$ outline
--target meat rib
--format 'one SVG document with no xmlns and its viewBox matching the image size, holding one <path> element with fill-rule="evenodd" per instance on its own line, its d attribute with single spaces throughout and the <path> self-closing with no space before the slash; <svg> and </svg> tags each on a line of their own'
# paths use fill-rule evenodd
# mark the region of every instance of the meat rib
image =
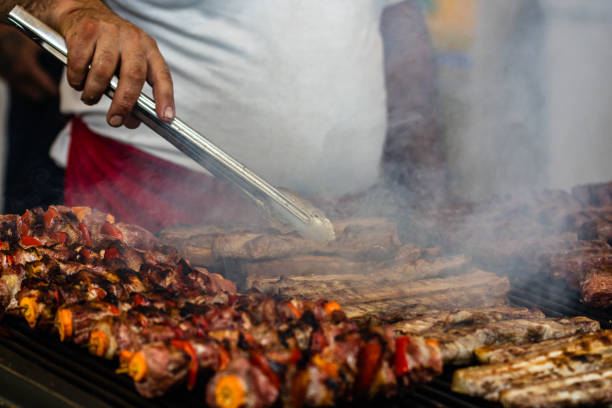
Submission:
<svg viewBox="0 0 612 408">
<path fill-rule="evenodd" d="M 495 364 L 473 367 L 457 370 L 453 377 L 452 390 L 474 396 L 480 396 L 494 400 L 498 399 L 500 391 L 517 386 L 524 386 L 536 380 L 553 380 L 578 373 L 582 373 L 609 367 L 612 362 L 612 331 L 608 330 L 602 332 L 586 335 L 582 338 L 556 348 L 542 352 L 532 356 L 517 359 L 508 363 Z"/>
<path fill-rule="evenodd" d="M 612 403 L 612 368 L 608 368 L 569 376 L 560 379 L 537 383 L 502 391 L 500 395 L 500 401 L 505 408 L 549 408 L 562 406 L 567 407 L 588 406 Z"/>
</svg>

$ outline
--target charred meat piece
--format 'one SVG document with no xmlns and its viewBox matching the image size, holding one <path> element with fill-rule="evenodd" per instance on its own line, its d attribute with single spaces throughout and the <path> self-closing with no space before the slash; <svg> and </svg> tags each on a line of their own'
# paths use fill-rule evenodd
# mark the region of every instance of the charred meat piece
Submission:
<svg viewBox="0 0 612 408">
<path fill-rule="evenodd" d="M 55 324 L 61 341 L 71 340 L 74 344 L 83 344 L 87 342 L 94 323 L 108 316 L 118 316 L 120 313 L 117 307 L 109 303 L 99 302 L 76 303 L 77 304 L 61 306 L 57 311 L 55 320 Z"/>
<path fill-rule="evenodd" d="M 545 315 L 540 310 L 505 306 L 497 306 L 499 307 L 466 309 L 460 310 L 430 310 L 423 312 L 412 318 L 406 318 L 392 324 L 393 329 L 397 332 L 408 334 L 421 334 L 436 330 L 449 330 L 455 328 L 481 326 L 489 323 L 506 320 L 523 319 L 544 319 Z"/>
<path fill-rule="evenodd" d="M 580 339 L 587 339 L 591 337 L 583 333 L 566 337 L 552 339 L 539 342 L 533 342 L 517 344 L 492 345 L 479 348 L 475 350 L 475 354 L 481 364 L 489 364 L 506 363 L 521 358 L 530 356 L 556 348 Z"/>
<path fill-rule="evenodd" d="M 604 269 L 598 269 L 588 272 L 580 283 L 580 289 L 583 301 L 591 306 L 604 308 L 612 305 L 612 263 L 610 266 Z"/>
<path fill-rule="evenodd" d="M 598 322 L 585 318 L 578 317 L 567 319 L 546 319 L 532 320 L 518 319 L 494 322 L 481 326 L 450 329 L 444 329 L 427 331 L 426 336 L 439 340 L 444 362 L 461 365 L 470 362 L 474 356 L 474 350 L 480 347 L 495 344 L 534 342 L 571 335 L 578 333 L 587 333 L 595 331 L 600 328 Z"/>
<path fill-rule="evenodd" d="M 42 282 L 35 284 L 29 284 L 26 280 L 22 284 L 22 288 L 19 292 L 16 297 L 22 315 L 32 329 L 36 328 L 43 330 L 53 327 L 56 312 L 61 300 L 61 296 L 58 288 L 54 285 L 49 285 Z"/>
<path fill-rule="evenodd" d="M 471 367 L 456 371 L 453 378 L 452 389 L 457 392 L 465 393 L 469 395 L 482 396 L 489 399 L 498 399 L 500 391 L 518 386 L 524 386 L 539 380 L 555 380 L 567 376 L 607 368 L 612 362 L 612 331 L 603 331 L 566 344 L 562 346 L 527 357 L 517 359 L 508 363 L 495 364 L 478 367 Z"/>
<path fill-rule="evenodd" d="M 612 402 L 612 368 L 605 369 L 572 375 L 560 379 L 534 383 L 502 391 L 499 399 L 504 407 L 527 408 L 544 408 L 564 406 L 568 407 L 604 405 Z"/>
<path fill-rule="evenodd" d="M 476 270 L 464 275 L 445 278 L 431 279 L 409 282 L 402 285 L 395 285 L 391 291 L 404 296 L 392 297 L 389 290 L 378 292 L 377 288 L 370 286 L 368 290 L 370 298 L 379 299 L 369 302 L 360 297 L 367 284 L 363 284 L 360 292 L 352 288 L 339 287 L 335 290 L 335 282 L 329 284 L 327 289 L 318 286 L 321 296 L 331 299 L 336 299 L 342 306 L 348 317 L 355 318 L 370 315 L 381 317 L 385 319 L 401 319 L 405 316 L 411 316 L 413 311 L 425 308 L 453 310 L 459 308 L 498 306 L 506 302 L 506 293 L 511 289 L 507 278 L 483 271 Z M 310 288 L 303 284 L 303 290 L 309 292 Z M 296 287 L 295 296 L 299 293 Z"/>
<path fill-rule="evenodd" d="M 136 390 L 145 397 L 150 398 L 163 395 L 171 388 L 182 381 L 187 377 L 189 369 L 189 355 L 180 348 L 159 342 L 144 345 L 141 349 L 133 354 L 130 359 L 127 367 L 128 373 L 135 383 Z"/>
<path fill-rule="evenodd" d="M 608 183 L 593 184 L 578 186 L 572 188 L 572 195 L 584 205 L 589 206 L 599 206 L 612 205 L 612 182 L 606 182 Z"/>
<path fill-rule="evenodd" d="M 278 388 L 264 372 L 245 358 L 241 358 L 232 361 L 226 368 L 217 372 L 207 385 L 206 404 L 212 407 L 248 407 L 271 406 L 277 399 L 279 391 Z"/>
</svg>

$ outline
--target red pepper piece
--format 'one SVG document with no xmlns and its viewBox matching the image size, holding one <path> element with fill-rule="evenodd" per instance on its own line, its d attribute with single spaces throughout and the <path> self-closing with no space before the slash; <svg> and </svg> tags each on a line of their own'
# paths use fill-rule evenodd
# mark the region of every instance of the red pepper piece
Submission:
<svg viewBox="0 0 612 408">
<path fill-rule="evenodd" d="M 26 212 L 19 218 L 21 218 L 20 233 L 21 236 L 27 235 L 29 234 L 30 226 L 30 221 L 29 212 L 27 209 Z"/>
<path fill-rule="evenodd" d="M 172 330 L 175 337 L 175 338 L 180 339 L 184 339 L 185 337 L 183 330 L 180 327 L 172 325 L 170 327 Z"/>
<path fill-rule="evenodd" d="M 88 230 L 85 224 L 81 222 L 80 224 L 79 222 L 79 227 L 81 234 L 86 246 L 92 247 L 92 241 Z"/>
<path fill-rule="evenodd" d="M 91 291 L 92 290 L 96 295 L 97 300 L 101 300 L 105 298 L 106 297 L 106 293 L 103 289 L 96 287 L 92 287 Z"/>
<path fill-rule="evenodd" d="M 54 224 L 56 219 L 60 217 L 59 213 L 54 207 L 50 206 L 47 210 L 44 215 L 44 225 L 47 231 L 50 231 Z"/>
<path fill-rule="evenodd" d="M 394 362 L 395 376 L 399 377 L 405 374 L 410 371 L 410 364 L 406 354 L 407 352 L 407 348 L 411 340 L 406 336 L 396 338 L 395 343 L 395 355 Z"/>
<path fill-rule="evenodd" d="M 116 247 L 111 247 L 107 249 L 104 254 L 104 259 L 117 259 L 121 258 L 121 255 L 119 251 Z"/>
<path fill-rule="evenodd" d="M 101 229 L 101 233 L 123 241 L 123 235 L 121 231 L 116 227 L 110 223 L 106 222 L 102 225 Z"/>
<path fill-rule="evenodd" d="M 109 308 L 111 312 L 113 315 L 118 316 L 120 315 L 120 311 L 119 310 L 115 305 L 111 304 L 109 304 Z"/>
<path fill-rule="evenodd" d="M 192 317 L 192 321 L 195 325 L 199 326 L 205 330 L 209 330 L 210 326 L 204 316 L 200 315 L 193 315 Z"/>
<path fill-rule="evenodd" d="M 197 358 L 195 350 L 192 345 L 189 341 L 172 339 L 171 343 L 172 345 L 182 350 L 188 354 L 190 358 L 189 370 L 188 373 L 187 386 L 189 390 L 193 389 L 196 383 L 197 378 L 198 364 Z"/>
<path fill-rule="evenodd" d="M 50 237 L 53 239 L 57 241 L 61 244 L 65 244 L 68 238 L 68 234 L 64 232 L 55 232 L 50 235 Z"/>
<path fill-rule="evenodd" d="M 300 361 L 302 358 L 302 353 L 299 349 L 295 348 L 292 351 L 291 349 L 291 354 L 289 359 L 289 363 L 293 365 Z"/>
<path fill-rule="evenodd" d="M 25 235 L 26 236 L 22 236 L 21 241 L 24 246 L 42 246 L 42 243 L 37 239 L 33 237 Z"/>
<path fill-rule="evenodd" d="M 54 289 L 52 293 L 56 301 L 56 305 L 59 306 L 62 302 L 62 301 L 60 293 L 58 289 Z"/>
<path fill-rule="evenodd" d="M 255 366 L 259 368 L 263 373 L 270 381 L 275 388 L 280 388 L 280 381 L 275 373 L 270 366 L 268 360 L 263 355 L 256 354 L 251 357 L 251 363 Z"/>
<path fill-rule="evenodd" d="M 84 261 L 88 261 L 91 257 L 91 253 L 89 249 L 85 248 L 82 248 L 80 251 L 80 255 L 81 255 Z"/>
<path fill-rule="evenodd" d="M 287 301 L 286 303 L 292 312 L 293 312 L 297 319 L 300 319 L 301 317 L 301 313 L 297 307 L 290 301 Z"/>
<path fill-rule="evenodd" d="M 229 353 L 225 348 L 221 347 L 219 349 L 219 370 L 221 370 L 225 368 L 230 363 L 231 359 L 231 357 Z"/>
<path fill-rule="evenodd" d="M 137 294 L 135 295 L 134 295 L 132 303 L 133 307 L 137 307 L 144 304 L 145 301 L 142 295 L 141 294 Z"/>
<path fill-rule="evenodd" d="M 369 389 L 381 364 L 382 347 L 378 339 L 374 339 L 365 343 L 359 351 L 358 360 L 359 373 L 356 384 L 358 393 L 365 394 Z"/>
</svg>

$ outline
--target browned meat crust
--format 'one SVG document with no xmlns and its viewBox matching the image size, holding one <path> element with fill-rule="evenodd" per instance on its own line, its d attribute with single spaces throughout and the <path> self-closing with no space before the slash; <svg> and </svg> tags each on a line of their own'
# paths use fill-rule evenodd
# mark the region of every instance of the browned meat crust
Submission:
<svg viewBox="0 0 612 408">
<path fill-rule="evenodd" d="M 612 368 L 599 370 L 573 375 L 559 379 L 537 383 L 502 391 L 500 395 L 500 401 L 504 407 L 521 408 L 531 408 L 568 407 L 587 406 L 608 404 L 612 402 Z"/>
<path fill-rule="evenodd" d="M 393 282 L 406 282 L 446 275 L 456 274 L 467 270 L 471 259 L 463 255 L 428 259 L 424 258 L 418 259 L 411 263 L 390 262 L 383 264 L 375 263 L 356 262 L 333 256 L 324 256 L 304 255 L 290 258 L 245 264 L 247 279 L 247 287 L 252 287 L 264 292 L 279 291 L 279 287 L 285 288 L 289 290 L 292 285 L 300 286 L 302 282 L 321 282 L 339 281 L 338 285 L 344 284 L 348 286 L 367 280 L 370 284 L 370 288 L 383 288 Z M 279 286 L 279 279 L 283 280 Z"/>
<path fill-rule="evenodd" d="M 549 381 L 576 374 L 607 368 L 612 364 L 612 330 L 587 335 L 563 345 L 506 363 L 496 364 L 466 368 L 456 371 L 453 378 L 452 387 L 454 391 L 495 400 L 499 398 L 499 393 L 506 389 L 525 386 L 538 381 Z"/>
<path fill-rule="evenodd" d="M 506 363 L 516 359 L 530 356 L 556 348 L 584 337 L 584 333 L 580 334 L 547 340 L 535 343 L 531 342 L 527 343 L 515 344 L 491 345 L 477 348 L 474 352 L 479 362 L 483 364 L 491 364 Z M 600 330 L 598 328 L 592 331 Z"/>
<path fill-rule="evenodd" d="M 495 344 L 537 342 L 550 339 L 563 337 L 579 333 L 589 333 L 599 329 L 599 323 L 590 319 L 580 317 L 567 319 L 517 319 L 492 322 L 482 326 L 469 326 L 462 328 L 442 328 L 426 331 L 424 335 L 436 339 L 440 344 L 444 362 L 459 365 L 467 364 L 474 359 L 474 350 L 480 347 Z"/>
</svg>

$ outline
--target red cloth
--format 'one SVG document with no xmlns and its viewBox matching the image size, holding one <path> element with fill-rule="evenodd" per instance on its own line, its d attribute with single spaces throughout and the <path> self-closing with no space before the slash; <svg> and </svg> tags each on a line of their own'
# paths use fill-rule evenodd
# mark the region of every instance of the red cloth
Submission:
<svg viewBox="0 0 612 408">
<path fill-rule="evenodd" d="M 256 209 L 226 183 L 211 176 L 195 172 L 148 154 L 133 147 L 96 134 L 89 129 L 79 118 L 72 120 L 71 141 L 65 179 L 65 201 L 68 206 L 86 205 L 111 213 L 120 221 L 140 225 L 154 232 L 176 224 L 230 223 L 251 220 L 256 216 Z"/>
</svg>

